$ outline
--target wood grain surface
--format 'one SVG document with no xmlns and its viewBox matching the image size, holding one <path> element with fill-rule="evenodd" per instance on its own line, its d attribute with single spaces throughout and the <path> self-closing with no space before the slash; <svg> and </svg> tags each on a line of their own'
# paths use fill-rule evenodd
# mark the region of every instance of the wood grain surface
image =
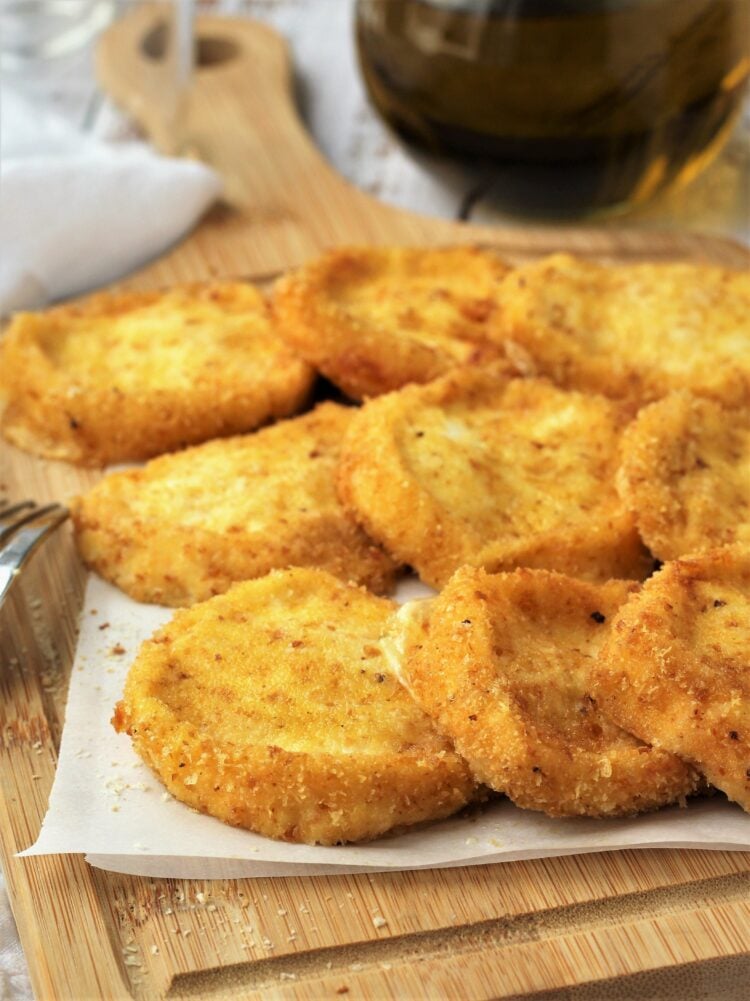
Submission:
<svg viewBox="0 0 750 1001">
<path fill-rule="evenodd" d="M 78 856 L 13 858 L 36 838 L 53 778 L 84 578 L 67 526 L 38 554 L 13 588 L 0 620 L 0 837 L 10 896 L 39 999 L 270 998 L 546 998 L 745 998 L 750 967 L 750 854 L 642 850 L 436 871 L 206 882 L 139 878 L 93 870 Z M 350 188 L 327 167 L 299 125 L 291 100 L 289 67 L 283 42 L 266 27 L 204 18 L 199 26 L 205 44 L 233 55 L 200 69 L 181 126 L 181 139 L 217 165 L 227 180 L 226 200 L 188 240 L 128 282 L 142 287 L 216 275 L 269 277 L 339 242 L 486 242 L 499 246 L 513 262 L 562 248 L 606 260 L 677 257 L 748 266 L 748 253 L 734 244 L 693 235 L 563 229 L 487 230 L 401 214 Z M 176 139 L 160 106 L 159 68 L 145 66 L 140 41 L 151 26 L 138 15 L 116 26 L 99 52 L 103 84 L 166 146 Z M 0 462 L 0 489 L 9 496 L 64 499 L 94 483 L 99 474 L 33 458 L 5 445 Z"/>
</svg>

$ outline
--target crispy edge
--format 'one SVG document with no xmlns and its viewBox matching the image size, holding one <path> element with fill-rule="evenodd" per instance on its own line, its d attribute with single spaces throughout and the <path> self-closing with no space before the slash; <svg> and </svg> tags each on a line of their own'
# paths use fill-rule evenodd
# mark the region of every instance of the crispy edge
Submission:
<svg viewBox="0 0 750 1001">
<path fill-rule="evenodd" d="M 739 426 L 750 430 L 750 408 L 724 407 L 719 402 L 694 396 L 686 392 L 676 392 L 641 410 L 623 436 L 622 461 L 616 480 L 619 495 L 634 514 L 642 539 L 659 560 L 671 560 L 687 554 L 700 552 L 734 542 L 739 512 L 720 503 L 721 483 L 715 481 L 709 454 L 706 458 L 705 436 L 708 426 L 723 428 L 728 436 Z M 694 484 L 694 490 L 685 489 L 688 482 L 699 474 L 700 482 Z"/>
<path fill-rule="evenodd" d="M 425 383 L 445 373 L 458 364 L 450 352 L 412 340 L 401 330 L 367 325 L 349 314 L 336 302 L 335 287 L 348 281 L 359 282 L 380 274 L 391 262 L 398 262 L 408 284 L 409 273 L 417 261 L 433 267 L 438 280 L 448 260 L 453 272 L 456 256 L 498 270 L 498 286 L 508 267 L 495 252 L 473 247 L 451 247 L 434 249 L 351 247 L 332 250 L 278 281 L 274 289 L 273 308 L 277 332 L 296 351 L 353 399 L 360 400 L 390 391 L 410 383 Z M 489 338 L 474 342 L 471 360 L 478 362 L 505 356 L 506 348 Z M 516 355 L 529 363 L 523 352 L 516 348 Z"/>
<path fill-rule="evenodd" d="M 575 746 L 556 735 L 551 740 L 533 725 L 533 709 L 519 707 L 512 682 L 501 672 L 496 651 L 498 623 L 508 626 L 504 634 L 511 645 L 518 620 L 512 615 L 513 606 L 528 607 L 541 599 L 568 615 L 573 605 L 591 610 L 592 629 L 603 630 L 610 628 L 592 617 L 603 610 L 607 620 L 638 584 L 614 580 L 598 586 L 546 571 L 520 569 L 511 574 L 490 575 L 481 569 L 464 567 L 453 576 L 443 592 L 424 612 L 408 621 L 403 671 L 408 689 L 467 761 L 477 780 L 506 795 L 522 808 L 542 811 L 551 816 L 623 816 L 651 810 L 682 799 L 697 788 L 700 776 L 674 755 L 646 745 L 613 747 L 600 752 Z M 554 634 L 545 632 L 544 642 L 554 642 Z M 562 670 L 567 650 L 559 650 Z M 556 679 L 552 673 L 547 686 L 554 687 Z M 598 710 L 591 699 L 591 712 Z"/>
<path fill-rule="evenodd" d="M 249 308 L 271 312 L 262 294 L 252 286 L 238 282 L 179 286 L 159 292 L 102 293 L 39 313 L 17 313 L 0 343 L 0 426 L 6 438 L 21 449 L 46 458 L 58 459 L 85 466 L 101 466 L 114 462 L 142 459 L 214 437 L 250 430 L 270 419 L 288 416 L 302 407 L 309 397 L 315 373 L 279 340 L 275 379 L 249 392 L 220 384 L 194 391 L 187 401 L 183 391 L 165 390 L 130 395 L 104 387 L 87 387 L 83 392 L 52 365 L 38 340 L 39 332 L 50 326 L 60 327 L 82 315 L 102 320 L 151 304 L 166 296 L 217 295 L 231 302 L 241 296 L 250 298 Z"/>
<path fill-rule="evenodd" d="M 312 523 L 308 516 L 303 525 L 282 523 L 271 532 L 216 532 L 196 526 L 181 527 L 166 510 L 160 523 L 139 518 L 134 498 L 143 484 L 153 476 L 168 479 L 174 465 L 199 464 L 204 449 L 215 450 L 240 439 L 224 439 L 156 458 L 142 469 L 110 473 L 85 495 L 74 498 L 70 508 L 79 551 L 86 564 L 138 601 L 174 606 L 189 605 L 225 591 L 236 581 L 260 577 L 274 569 L 288 566 L 317 567 L 328 570 L 342 580 L 364 584 L 377 593 L 387 593 L 392 589 L 398 567 L 390 557 L 366 535 L 341 504 L 338 512 Z M 323 402 L 312 413 L 259 430 L 246 441 L 283 443 L 284 432 L 292 433 L 300 422 L 306 431 L 312 426 L 337 424 L 346 408 Z"/>
<path fill-rule="evenodd" d="M 750 553 L 741 547 L 728 546 L 697 556 L 666 563 L 619 612 L 592 677 L 594 695 L 604 712 L 615 722 L 649 743 L 678 755 L 701 769 L 709 781 L 750 812 L 750 756 L 746 750 L 750 735 L 747 699 L 738 703 L 722 683 L 722 653 L 695 649 L 684 637 L 692 590 L 697 582 L 728 583 L 745 591 L 750 599 Z M 701 614 L 723 608 L 721 601 L 700 610 Z"/>
<path fill-rule="evenodd" d="M 338 491 L 345 505 L 351 509 L 368 534 L 382 545 L 398 562 L 413 566 L 424 581 L 439 589 L 457 568 L 465 564 L 482 565 L 495 572 L 523 565 L 605 580 L 612 576 L 642 580 L 653 565 L 642 544 L 629 510 L 615 507 L 599 521 L 590 521 L 585 527 L 535 534 L 514 543 L 488 542 L 451 515 L 420 485 L 405 462 L 398 443 L 404 418 L 422 406 L 448 406 L 458 402 L 492 405 L 519 371 L 507 362 L 479 368 L 457 369 L 427 386 L 409 386 L 366 403 L 353 421 L 345 439 L 338 477 Z M 617 416 L 623 427 L 631 414 L 626 407 Z M 549 387 L 547 380 L 529 380 Z"/>
<path fill-rule="evenodd" d="M 494 325 L 493 337 L 500 342 L 510 340 L 528 352 L 541 373 L 548 376 L 559 385 L 605 395 L 617 399 L 626 399 L 642 405 L 655 401 L 675 390 L 684 389 L 721 400 L 739 402 L 750 397 L 750 370 L 713 369 L 700 384 L 675 378 L 651 368 L 642 368 L 628 358 L 626 343 L 622 355 L 616 358 L 592 351 L 591 345 L 577 338 L 560 307 L 539 306 L 534 297 L 534 287 L 553 288 L 562 280 L 566 288 L 572 281 L 579 296 L 602 295 L 601 280 L 610 277 L 620 283 L 628 271 L 628 266 L 605 265 L 564 253 L 556 253 L 511 272 L 503 282 L 500 298 L 502 306 Z M 703 270 L 729 280 L 743 272 L 706 265 Z M 692 267 L 678 263 L 650 265 L 655 268 Z M 696 274 L 701 266 L 692 265 Z"/>
<path fill-rule="evenodd" d="M 176 798 L 227 823 L 274 838 L 296 842 L 333 844 L 374 838 L 396 827 L 444 818 L 464 806 L 475 794 L 475 785 L 464 762 L 453 750 L 425 753 L 424 748 L 378 756 L 296 753 L 272 746 L 217 746 L 208 734 L 200 733 L 196 726 L 181 719 L 157 697 L 140 693 L 148 673 L 160 671 L 169 659 L 170 633 L 190 627 L 208 606 L 257 592 L 262 606 L 264 589 L 270 585 L 281 587 L 292 577 L 307 579 L 314 590 L 322 579 L 333 581 L 324 571 L 290 569 L 276 572 L 263 579 L 235 585 L 230 596 L 222 595 L 182 612 L 144 644 L 128 676 L 123 699 L 116 705 L 112 723 L 117 731 L 129 734 L 136 750 Z M 395 606 L 389 600 L 369 595 L 364 589 L 348 585 L 382 606 L 384 625 Z M 339 590 L 348 587 L 336 580 Z"/>
</svg>

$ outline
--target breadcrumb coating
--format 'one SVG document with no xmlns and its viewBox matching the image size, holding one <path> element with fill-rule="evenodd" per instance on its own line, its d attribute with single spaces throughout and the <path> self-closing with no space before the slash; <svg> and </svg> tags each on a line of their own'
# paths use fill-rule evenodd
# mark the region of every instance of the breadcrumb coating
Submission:
<svg viewBox="0 0 750 1001">
<path fill-rule="evenodd" d="M 545 380 L 515 378 L 507 364 L 458 370 L 426 386 L 411 386 L 367 402 L 355 417 L 345 439 L 339 475 L 339 493 L 367 531 L 398 561 L 411 565 L 427 583 L 440 588 L 462 564 L 480 565 L 492 570 L 509 570 L 519 566 L 553 569 L 594 580 L 645 578 L 652 565 L 636 531 L 634 519 L 616 494 L 614 479 L 619 462 L 619 439 L 631 411 L 606 399 L 560 389 Z"/>
<path fill-rule="evenodd" d="M 683 392 L 673 394 L 643 409 L 623 436 L 623 462 L 616 479 L 620 496 L 635 516 L 641 536 L 655 556 L 664 561 L 737 542 L 750 546 L 750 406 L 728 406 Z"/>
<path fill-rule="evenodd" d="M 104 293 L 42 312 L 17 314 L 0 344 L 0 404 L 2 432 L 9 441 L 34 454 L 88 466 L 143 459 L 215 437 L 248 431 L 273 418 L 287 416 L 298 410 L 308 398 L 314 374 L 272 331 L 268 304 L 259 291 L 246 283 L 226 283 L 180 286 L 161 292 Z"/>
<path fill-rule="evenodd" d="M 500 293 L 501 309 L 492 320 L 499 341 L 510 338 L 528 351 L 542 372 L 559 384 L 616 397 L 631 397 L 644 404 L 677 389 L 687 389 L 720 399 L 739 400 L 747 395 L 750 384 L 750 272 L 690 263 L 645 263 L 611 266 L 592 263 L 567 254 L 557 254 L 510 272 Z"/>
<path fill-rule="evenodd" d="M 747 666 L 750 647 L 750 554 L 744 547 L 730 546 L 667 563 L 619 612 L 593 677 L 595 696 L 603 711 L 637 736 L 694 764 L 715 787 L 750 811 L 750 673 Z"/>
<path fill-rule="evenodd" d="M 123 700 L 116 706 L 114 726 L 130 735 L 136 750 L 178 800 L 233 825 L 287 841 L 328 844 L 373 838 L 393 828 L 448 816 L 472 798 L 475 787 L 465 764 L 393 676 L 379 645 L 396 605 L 316 569 L 290 569 L 236 585 L 224 594 L 179 613 L 142 648 L 128 675 Z"/>
<path fill-rule="evenodd" d="M 353 409 L 326 402 L 308 414 L 279 423 L 252 434 L 213 441 L 177 453 L 160 456 L 139 469 L 111 473 L 71 505 L 79 550 L 86 563 L 137 600 L 172 606 L 188 605 L 225 591 L 233 582 L 262 576 L 274 569 L 292 565 L 319 567 L 383 593 L 392 587 L 397 565 L 366 535 L 338 501 L 334 481 L 343 435 L 353 416 Z"/>
<path fill-rule="evenodd" d="M 487 335 L 497 308 L 500 285 L 510 269 L 494 252 L 473 247 L 425 248 L 390 248 L 352 247 L 332 250 L 278 282 L 274 294 L 274 313 L 278 333 L 296 351 L 353 399 L 375 396 L 411 382 L 425 383 L 458 365 L 505 356 L 505 349 Z"/>
</svg>

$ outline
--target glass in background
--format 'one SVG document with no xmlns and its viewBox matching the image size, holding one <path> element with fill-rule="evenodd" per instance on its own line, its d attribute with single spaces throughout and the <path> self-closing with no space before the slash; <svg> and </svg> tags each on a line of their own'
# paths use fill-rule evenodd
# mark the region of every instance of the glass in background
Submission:
<svg viewBox="0 0 750 1001">
<path fill-rule="evenodd" d="M 43 60 L 56 59 L 83 47 L 110 22 L 115 12 L 115 0 L 0 0 L 0 64 L 4 72 L 25 69 Z"/>
<path fill-rule="evenodd" d="M 118 27 L 131 19 L 143 25 L 143 52 L 148 70 L 158 83 L 159 103 L 169 121 L 164 123 L 164 134 L 177 134 L 193 65 L 193 0 L 9 0 L 0 0 L 0 153 L 5 157 L 71 151 L 84 146 L 91 139 L 136 139 L 136 132 L 105 98 L 96 79 L 95 56 L 102 33 L 117 22 Z"/>
</svg>

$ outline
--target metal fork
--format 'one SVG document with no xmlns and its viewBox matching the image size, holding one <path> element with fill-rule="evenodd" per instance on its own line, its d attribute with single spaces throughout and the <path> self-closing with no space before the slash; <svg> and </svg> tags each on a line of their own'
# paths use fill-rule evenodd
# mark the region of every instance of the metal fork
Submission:
<svg viewBox="0 0 750 1001">
<path fill-rule="evenodd" d="M 33 501 L 27 500 L 13 504 L 0 502 L 0 602 L 24 564 L 40 543 L 68 517 L 68 511 L 62 505 L 55 503 L 40 507 Z"/>
</svg>

